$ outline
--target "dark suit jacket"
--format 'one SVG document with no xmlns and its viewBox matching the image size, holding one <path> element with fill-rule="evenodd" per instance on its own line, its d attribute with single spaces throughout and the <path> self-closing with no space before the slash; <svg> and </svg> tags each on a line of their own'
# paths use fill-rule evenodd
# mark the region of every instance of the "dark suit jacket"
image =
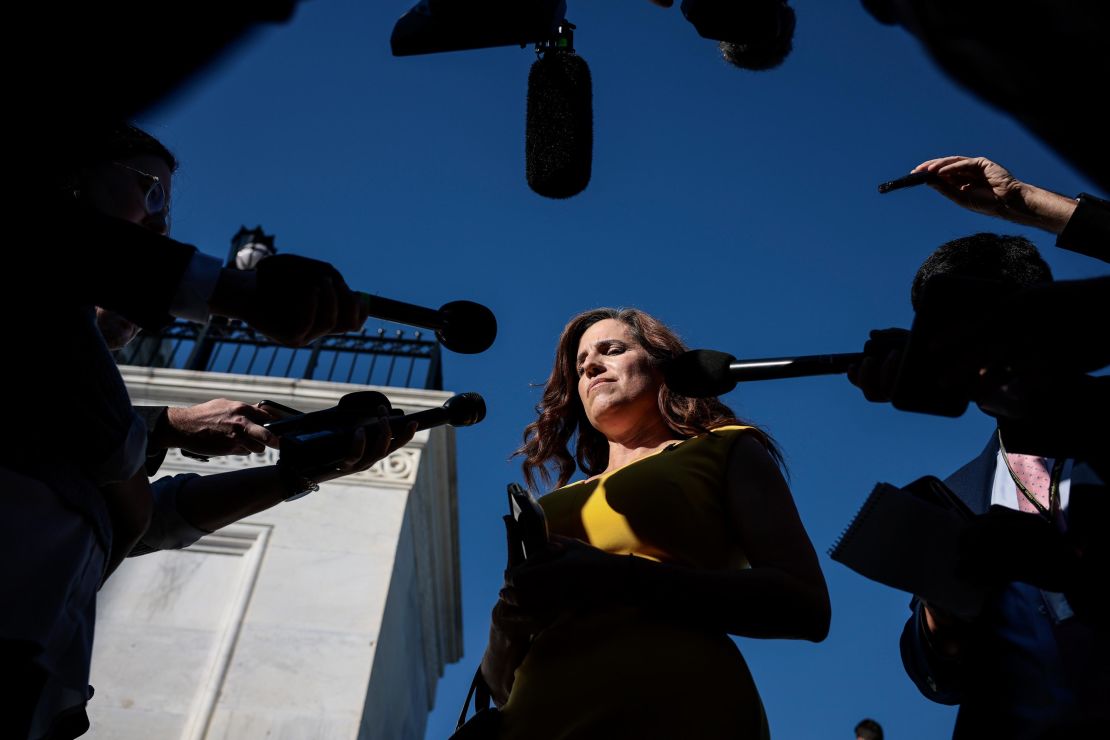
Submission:
<svg viewBox="0 0 1110 740">
<path fill-rule="evenodd" d="M 1025 583 L 1010 583 L 991 601 L 974 627 L 964 655 L 958 660 L 947 660 L 935 654 L 923 638 L 919 600 L 911 601 L 912 617 L 906 622 L 900 642 L 904 668 L 923 695 L 939 703 L 961 705 L 952 738 L 1088 738 L 1095 725 L 1104 730 L 1110 723 L 1110 639 L 1073 617 L 1062 619 L 1053 607 L 1060 599 Z M 980 514 L 989 510 L 998 449 L 995 435 L 979 456 L 944 481 L 975 513 Z"/>
</svg>

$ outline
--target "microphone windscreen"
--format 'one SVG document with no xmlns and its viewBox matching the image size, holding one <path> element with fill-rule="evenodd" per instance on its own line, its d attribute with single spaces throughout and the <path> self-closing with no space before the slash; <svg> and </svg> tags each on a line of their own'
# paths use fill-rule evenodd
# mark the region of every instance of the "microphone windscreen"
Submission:
<svg viewBox="0 0 1110 740">
<path fill-rule="evenodd" d="M 677 394 L 693 398 L 715 397 L 730 392 L 737 383 L 731 376 L 729 366 L 736 358 L 726 353 L 710 350 L 692 350 L 667 361 L 662 368 L 666 385 Z"/>
<path fill-rule="evenodd" d="M 592 82 L 588 66 L 583 58 L 572 52 L 552 50 L 547 52 L 532 65 L 528 80 L 526 126 L 526 177 L 530 188 L 539 195 L 558 199 L 572 197 L 586 188 L 591 175 L 593 131 L 592 98 Z"/>
<path fill-rule="evenodd" d="M 443 407 L 448 413 L 449 418 L 448 422 L 451 427 L 467 426 L 479 423 L 485 418 L 486 410 L 484 399 L 478 393 L 466 392 L 452 397 L 445 402 Z"/>
<path fill-rule="evenodd" d="M 464 354 L 476 354 L 484 351 L 492 345 L 497 335 L 497 324 L 495 316 L 486 306 L 470 301 L 452 301 L 439 308 L 443 326 L 436 332 L 439 341 L 449 350 Z"/>
</svg>

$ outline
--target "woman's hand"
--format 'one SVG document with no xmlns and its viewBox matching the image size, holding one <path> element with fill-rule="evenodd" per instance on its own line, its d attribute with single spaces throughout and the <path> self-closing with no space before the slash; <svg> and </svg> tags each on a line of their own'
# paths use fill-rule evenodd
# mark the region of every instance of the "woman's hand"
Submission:
<svg viewBox="0 0 1110 740">
<path fill-rule="evenodd" d="M 533 635 L 542 630 L 551 621 L 544 615 L 529 611 L 508 602 L 502 594 L 492 611 L 489 639 L 481 664 L 481 672 L 494 701 L 499 707 L 507 701 L 515 678 L 515 672 L 526 656 Z"/>
<path fill-rule="evenodd" d="M 515 672 L 526 656 L 533 636 L 542 631 L 565 609 L 608 601 L 617 593 L 618 571 L 628 558 L 607 553 L 575 539 L 552 535 L 548 553 L 512 566 L 506 571 L 506 582 L 492 613 L 488 645 L 481 664 L 482 674 L 494 700 L 500 706 L 507 701 L 515 676 Z"/>
<path fill-rule="evenodd" d="M 627 572 L 629 557 L 608 553 L 576 539 L 552 534 L 548 553 L 543 556 L 530 559 L 506 572 L 506 586 L 502 591 L 502 599 L 510 604 L 535 612 L 548 612 L 609 602 L 623 598 L 627 594 L 628 579 L 621 576 Z"/>
</svg>

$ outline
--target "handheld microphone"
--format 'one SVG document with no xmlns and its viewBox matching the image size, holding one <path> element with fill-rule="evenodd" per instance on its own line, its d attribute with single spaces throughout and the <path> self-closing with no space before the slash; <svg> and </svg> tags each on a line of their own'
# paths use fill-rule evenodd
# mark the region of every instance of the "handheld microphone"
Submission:
<svg viewBox="0 0 1110 740">
<path fill-rule="evenodd" d="M 495 316 L 486 306 L 469 301 L 452 301 L 437 309 L 433 309 L 356 291 L 358 298 L 363 302 L 371 316 L 434 330 L 438 341 L 449 350 L 464 354 L 475 354 L 485 351 L 493 344 L 497 333 L 497 324 Z"/>
<path fill-rule="evenodd" d="M 727 353 L 710 350 L 692 350 L 667 361 L 663 366 L 665 384 L 675 393 L 692 398 L 714 397 L 730 392 L 738 382 L 845 373 L 851 365 L 861 362 L 865 355 L 861 353 L 852 353 L 761 359 L 737 361 L 735 357 Z"/>
<path fill-rule="evenodd" d="M 336 429 L 319 430 L 283 437 L 281 445 L 281 462 L 309 478 L 321 476 L 333 470 L 350 452 L 352 435 L 355 428 L 377 422 L 377 415 L 365 422 Z M 390 428 L 396 435 L 413 422 L 417 422 L 417 431 L 445 425 L 454 427 L 469 426 L 484 420 L 486 409 L 484 400 L 478 393 L 468 392 L 451 397 L 440 407 L 402 416 L 390 416 Z"/>
<path fill-rule="evenodd" d="M 479 423 L 485 418 L 486 406 L 482 396 L 474 392 L 467 392 L 449 398 L 441 407 L 426 410 L 402 416 L 391 418 L 390 423 L 393 430 L 402 430 L 413 422 L 417 422 L 417 431 L 445 425 L 456 427 L 469 426 Z"/>
<path fill-rule="evenodd" d="M 385 407 L 389 412 L 392 407 L 388 398 L 382 393 L 375 391 L 360 391 L 347 394 L 340 398 L 336 406 L 311 413 L 303 413 L 266 423 L 262 425 L 277 436 L 292 436 L 308 434 L 321 431 L 362 426 L 374 422 L 378 417 L 378 407 Z"/>
<path fill-rule="evenodd" d="M 525 144 L 526 176 L 529 187 L 540 196 L 557 199 L 570 198 L 585 189 L 591 177 L 593 133 L 592 82 L 588 65 L 573 49 L 573 25 L 563 21 L 555 40 L 546 47 L 537 46 L 539 57 L 532 65 L 528 78 Z"/>
<path fill-rule="evenodd" d="M 936 178 L 935 173 L 924 171 L 917 171 L 893 180 L 882 183 L 878 186 L 878 193 L 883 194 L 905 188 L 933 182 Z"/>
</svg>

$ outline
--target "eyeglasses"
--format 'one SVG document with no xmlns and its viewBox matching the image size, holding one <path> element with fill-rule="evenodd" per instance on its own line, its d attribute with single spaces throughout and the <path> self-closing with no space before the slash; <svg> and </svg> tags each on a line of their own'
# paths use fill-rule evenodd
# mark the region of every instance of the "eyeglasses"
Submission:
<svg viewBox="0 0 1110 740">
<path fill-rule="evenodd" d="M 159 177 L 152 175 L 122 162 L 113 162 L 113 164 L 133 172 L 150 183 L 144 197 L 144 207 L 147 213 L 152 216 L 164 214 L 167 209 L 167 196 L 165 187 Z"/>
</svg>

